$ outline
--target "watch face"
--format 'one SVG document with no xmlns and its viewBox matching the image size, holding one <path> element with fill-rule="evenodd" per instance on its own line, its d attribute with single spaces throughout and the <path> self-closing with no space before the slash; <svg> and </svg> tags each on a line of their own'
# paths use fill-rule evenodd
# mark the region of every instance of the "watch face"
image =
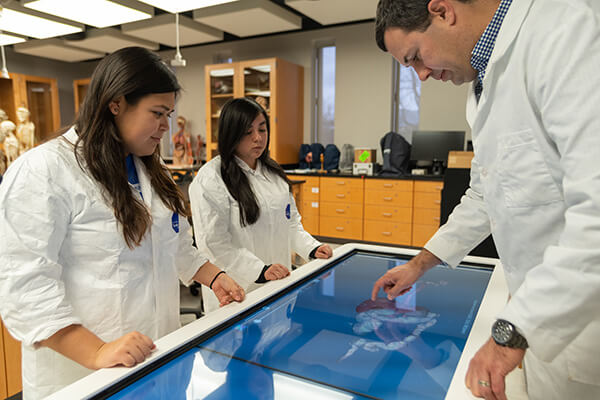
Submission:
<svg viewBox="0 0 600 400">
<path fill-rule="evenodd" d="M 513 328 L 511 324 L 506 322 L 507 321 L 499 320 L 494 323 L 492 335 L 496 342 L 504 344 L 509 342 L 513 335 Z"/>
</svg>

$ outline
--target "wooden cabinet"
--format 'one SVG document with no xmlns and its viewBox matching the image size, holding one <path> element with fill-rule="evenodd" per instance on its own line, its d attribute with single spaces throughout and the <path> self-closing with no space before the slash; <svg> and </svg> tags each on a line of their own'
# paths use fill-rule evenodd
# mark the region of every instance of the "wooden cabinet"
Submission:
<svg viewBox="0 0 600 400">
<path fill-rule="evenodd" d="M 321 192 L 320 223 L 320 235 L 327 236 L 358 240 L 362 240 L 363 236 L 364 185 L 364 180 L 360 178 L 338 178 L 322 177 L 320 183 Z"/>
<path fill-rule="evenodd" d="M 302 190 L 302 208 L 299 207 L 305 229 L 314 235 L 336 238 L 422 247 L 438 229 L 440 224 L 441 191 L 444 183 L 440 181 L 425 181 L 406 179 L 389 179 L 342 177 L 301 177 L 306 181 Z"/>
<path fill-rule="evenodd" d="M 299 211 L 302 217 L 302 223 L 305 230 L 313 235 L 320 235 L 319 227 L 320 225 L 319 220 L 320 198 L 320 177 L 306 177 L 302 179 L 306 181 L 302 186 L 302 203 L 299 207 Z"/>
<path fill-rule="evenodd" d="M 218 122 L 223 105 L 232 98 L 251 97 L 263 104 L 269 116 L 270 130 L 270 147 L 271 157 L 281 164 L 297 163 L 299 148 L 303 138 L 303 67 L 288 62 L 277 58 L 263 59 L 205 66 L 206 98 L 206 133 L 207 161 L 218 155 Z"/>
<path fill-rule="evenodd" d="M 406 180 L 370 179 L 365 181 L 365 197 L 364 240 L 368 241 L 406 245 L 411 245 L 412 235 L 411 229 L 412 221 L 413 181 Z"/>
<path fill-rule="evenodd" d="M 26 107 L 30 112 L 30 120 L 35 124 L 35 140 L 37 144 L 52 138 L 54 134 L 60 127 L 60 113 L 58 95 L 57 79 L 47 78 L 14 73 L 10 73 L 10 79 L 0 79 L 0 106 L 7 114 L 10 120 L 18 124 L 16 110 L 22 106 Z"/>
<path fill-rule="evenodd" d="M 440 224 L 441 192 L 443 188 L 443 182 L 435 181 L 416 181 L 414 188 L 413 219 L 413 233 L 412 246 L 423 247 L 438 229 Z"/>
<path fill-rule="evenodd" d="M 73 82 L 74 98 L 75 112 L 76 116 L 78 112 L 81 105 L 82 104 L 88 89 L 91 78 L 87 78 L 83 79 L 74 80 Z"/>
<path fill-rule="evenodd" d="M 21 349 L 20 342 L 16 341 L 9 333 L 1 321 L 0 322 L 0 398 L 4 399 L 6 397 L 11 396 L 22 391 L 21 362 Z"/>
</svg>

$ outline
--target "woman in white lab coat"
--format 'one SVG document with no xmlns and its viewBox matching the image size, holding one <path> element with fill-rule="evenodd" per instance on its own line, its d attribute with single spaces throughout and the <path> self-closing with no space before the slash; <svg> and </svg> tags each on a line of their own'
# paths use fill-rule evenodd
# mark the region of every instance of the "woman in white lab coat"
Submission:
<svg viewBox="0 0 600 400">
<path fill-rule="evenodd" d="M 224 105 L 221 111 L 218 130 L 218 148 L 220 154 L 200 169 L 189 189 L 196 242 L 219 265 L 249 293 L 266 281 L 280 279 L 289 275 L 291 267 L 291 251 L 305 258 L 331 258 L 332 251 L 329 245 L 322 245 L 303 229 L 293 197 L 290 192 L 290 183 L 283 170 L 269 155 L 269 119 L 264 109 L 251 98 L 239 98 L 230 101 Z M 214 295 L 203 288 L 203 295 L 205 311 L 212 311 L 219 305 Z"/>
<path fill-rule="evenodd" d="M 209 262 L 204 254 L 194 249 L 185 217 L 188 213 L 182 196 L 160 159 L 158 145 L 169 125 L 168 121 L 180 88 L 175 76 L 156 54 L 141 48 L 125 48 L 105 57 L 94 71 L 86 97 L 74 126 L 63 135 L 31 150 L 16 160 L 7 171 L 0 189 L 0 312 L 9 333 L 22 342 L 23 395 L 25 399 L 38 399 L 52 393 L 97 369 L 119 365 L 132 366 L 144 360 L 156 346 L 152 342 L 179 327 L 179 279 L 188 284 L 195 280 L 211 287 L 222 304 L 244 298 L 243 290 L 230 278 Z"/>
</svg>

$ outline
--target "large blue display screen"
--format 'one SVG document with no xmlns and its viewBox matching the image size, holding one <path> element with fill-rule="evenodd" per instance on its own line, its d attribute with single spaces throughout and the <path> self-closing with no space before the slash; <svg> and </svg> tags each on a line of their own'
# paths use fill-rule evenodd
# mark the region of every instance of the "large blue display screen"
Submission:
<svg viewBox="0 0 600 400">
<path fill-rule="evenodd" d="M 399 257 L 357 251 L 314 278 L 259 309 L 166 364 L 114 394 L 110 399 L 310 399 L 444 399 L 491 275 L 491 269 L 461 266 L 455 270 L 442 266 L 434 267 L 406 294 L 394 301 L 387 300 L 382 292 L 376 301 L 369 300 L 372 287 L 377 278 L 391 268 L 408 260 Z"/>
</svg>

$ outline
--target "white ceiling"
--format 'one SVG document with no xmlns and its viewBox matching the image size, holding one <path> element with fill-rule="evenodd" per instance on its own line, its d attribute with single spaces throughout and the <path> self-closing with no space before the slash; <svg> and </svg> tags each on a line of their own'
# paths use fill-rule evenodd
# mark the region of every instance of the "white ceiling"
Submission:
<svg viewBox="0 0 600 400">
<path fill-rule="evenodd" d="M 167 46 L 176 47 L 176 40 L 175 33 L 176 29 L 175 20 L 175 15 L 171 14 L 162 14 L 150 20 L 136 22 L 128 24 L 122 26 L 122 31 L 128 35 L 157 42 Z M 186 46 L 217 41 L 222 40 L 224 35 L 222 31 L 210 27 L 199 23 L 181 14 L 179 18 L 180 40 L 180 46 Z"/>
<path fill-rule="evenodd" d="M 374 18 L 378 0 L 239 0 L 228 3 L 216 5 L 187 12 L 179 16 L 180 46 L 188 46 L 282 32 L 321 28 L 331 25 L 361 21 Z M 87 26 L 83 33 L 51 39 L 38 39 L 28 38 L 27 42 L 13 45 L 15 51 L 28 54 L 67 61 L 77 61 L 100 58 L 106 54 L 123 47 L 135 45 L 155 50 L 176 47 L 176 36 L 175 15 L 155 7 L 154 18 L 100 29 Z M 148 8 L 148 4 L 134 0 L 109 0 L 121 3 L 139 3 Z M 47 18 L 57 20 L 54 15 Z M 26 7 L 19 6 L 20 11 Z"/>
<path fill-rule="evenodd" d="M 14 45 L 14 51 L 18 53 L 26 54 L 53 59 L 62 61 L 75 62 L 104 57 L 104 53 L 95 52 L 68 45 L 64 40 L 56 38 L 49 38 L 51 39 L 34 40 Z"/>
<path fill-rule="evenodd" d="M 85 38 L 81 40 L 71 40 L 67 39 L 66 42 L 70 45 L 84 49 L 96 51 L 102 53 L 110 53 L 115 51 L 124 47 L 135 46 L 143 47 L 152 50 L 159 50 L 159 45 L 158 43 L 142 39 L 124 34 L 121 30 L 114 28 L 104 28 L 102 29 L 97 29 L 87 30 Z"/>
<path fill-rule="evenodd" d="M 323 25 L 328 25 L 375 18 L 375 14 L 378 0 L 360 0 L 356 1 L 346 0 L 285 0 L 285 4 L 295 9 Z"/>
<path fill-rule="evenodd" d="M 245 37 L 285 31 L 300 29 L 302 25 L 301 17 L 291 12 L 268 0 L 246 0 L 237 2 L 223 4 L 194 11 L 194 20 L 240 37 Z"/>
</svg>

